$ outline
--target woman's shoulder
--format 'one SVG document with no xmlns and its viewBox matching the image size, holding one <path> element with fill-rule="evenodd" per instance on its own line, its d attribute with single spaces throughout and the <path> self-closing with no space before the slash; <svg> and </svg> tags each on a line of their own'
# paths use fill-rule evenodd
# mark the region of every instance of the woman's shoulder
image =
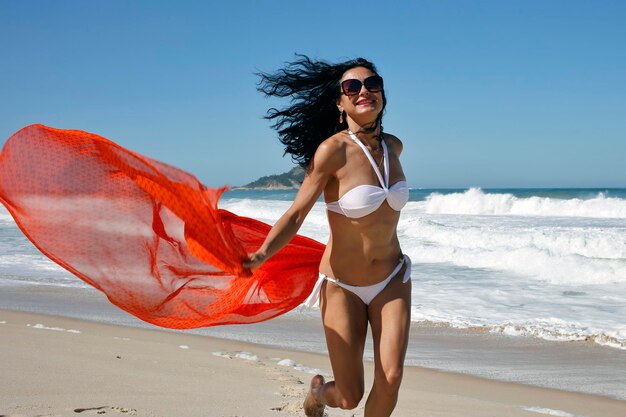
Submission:
<svg viewBox="0 0 626 417">
<path fill-rule="evenodd" d="M 345 132 L 338 132 L 323 141 L 319 145 L 316 153 L 320 153 L 325 155 L 329 157 L 332 156 L 338 156 L 345 153 L 347 146 L 349 142 L 347 139 L 349 139 Z"/>
<path fill-rule="evenodd" d="M 346 160 L 346 154 L 347 142 L 342 132 L 339 132 L 321 142 L 316 151 L 313 160 L 316 166 L 323 167 L 328 170 L 335 171 L 340 167 L 344 165 Z"/>
<path fill-rule="evenodd" d="M 396 136 L 392 134 L 387 133 L 383 133 L 385 142 L 390 149 L 399 155 L 402 152 L 403 148 L 403 144 L 401 140 Z"/>
</svg>

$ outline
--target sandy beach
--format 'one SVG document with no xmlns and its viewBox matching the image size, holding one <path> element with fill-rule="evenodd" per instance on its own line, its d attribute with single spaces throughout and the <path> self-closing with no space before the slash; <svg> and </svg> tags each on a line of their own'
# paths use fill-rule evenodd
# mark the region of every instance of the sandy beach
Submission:
<svg viewBox="0 0 626 417">
<path fill-rule="evenodd" d="M 130 415 L 171 417 L 202 416 L 303 416 L 301 403 L 312 374 L 316 369 L 329 376 L 331 372 L 327 357 L 318 354 L 292 351 L 180 332 L 135 328 L 39 314 L 0 310 L 0 366 L 3 376 L 0 383 L 0 416 L 24 416 Z M 622 416 L 626 414 L 626 402 L 603 397 L 536 387 L 408 366 L 395 416 L 538 416 L 542 415 L 603 417 Z M 354 411 L 328 409 L 327 416 L 363 416 L 363 403 Z M 371 384 L 372 366 L 367 362 L 366 385 Z"/>
</svg>

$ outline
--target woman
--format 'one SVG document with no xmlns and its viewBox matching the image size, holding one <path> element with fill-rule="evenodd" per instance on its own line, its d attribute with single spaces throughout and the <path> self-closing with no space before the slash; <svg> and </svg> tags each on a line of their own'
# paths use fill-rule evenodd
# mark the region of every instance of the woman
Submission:
<svg viewBox="0 0 626 417">
<path fill-rule="evenodd" d="M 382 119 L 386 101 L 382 80 L 373 64 L 361 58 L 334 65 L 303 57 L 274 74 L 260 74 L 262 79 L 259 89 L 267 95 L 292 98 L 292 105 L 284 110 L 270 109 L 267 118 L 274 121 L 282 143 L 286 145 L 286 151 L 307 170 L 303 183 L 292 205 L 273 227 L 262 246 L 243 265 L 255 269 L 291 240 L 321 193 L 327 205 L 330 237 L 320 264 L 320 279 L 311 297 L 314 301 L 319 294 L 321 312 L 329 354 L 335 380 L 327 383 L 320 374 L 314 377 L 304 404 L 306 416 L 322 416 L 325 406 L 352 409 L 358 405 L 364 394 L 364 377 L 363 356 L 368 324 L 372 327 L 374 346 L 375 372 L 374 383 L 365 407 L 365 417 L 382 417 L 391 415 L 397 401 L 409 333 L 411 297 L 410 260 L 402 255 L 396 231 L 400 213 L 408 198 L 408 190 L 399 159 L 403 144 L 397 137 L 382 132 Z"/>
</svg>

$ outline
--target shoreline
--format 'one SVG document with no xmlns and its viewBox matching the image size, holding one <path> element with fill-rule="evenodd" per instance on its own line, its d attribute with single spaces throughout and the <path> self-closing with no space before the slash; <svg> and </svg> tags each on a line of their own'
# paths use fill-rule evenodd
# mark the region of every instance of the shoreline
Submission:
<svg viewBox="0 0 626 417">
<path fill-rule="evenodd" d="M 84 414 L 125 414 L 143 416 L 153 415 L 177 417 L 205 415 L 282 416 L 301 415 L 301 403 L 312 374 L 307 372 L 311 368 L 330 374 L 330 366 L 325 355 L 247 343 L 176 331 L 130 327 L 49 315 L 0 310 L 0 356 L 7 384 L 0 391 L 0 414 L 5 415 L 74 415 L 80 408 Z M 400 400 L 394 416 L 528 416 L 549 415 L 597 417 L 621 416 L 626 412 L 626 402 L 605 397 L 537 387 L 411 366 L 406 368 Z M 328 417 L 363 415 L 363 402 L 355 411 L 328 409 Z M 369 361 L 366 365 L 366 388 L 371 386 L 372 365 Z"/>
</svg>

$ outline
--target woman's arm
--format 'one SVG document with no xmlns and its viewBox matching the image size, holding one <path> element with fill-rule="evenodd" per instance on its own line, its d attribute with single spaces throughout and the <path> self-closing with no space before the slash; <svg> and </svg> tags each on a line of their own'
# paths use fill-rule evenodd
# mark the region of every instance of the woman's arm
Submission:
<svg viewBox="0 0 626 417">
<path fill-rule="evenodd" d="M 288 243 L 295 235 L 301 226 L 305 218 L 330 180 L 335 174 L 341 163 L 343 153 L 339 151 L 342 146 L 337 140 L 329 139 L 322 143 L 317 150 L 302 184 L 291 206 L 273 226 L 261 247 L 254 253 L 250 254 L 249 261 L 242 262 L 244 267 L 254 269 L 258 267 Z"/>
</svg>

